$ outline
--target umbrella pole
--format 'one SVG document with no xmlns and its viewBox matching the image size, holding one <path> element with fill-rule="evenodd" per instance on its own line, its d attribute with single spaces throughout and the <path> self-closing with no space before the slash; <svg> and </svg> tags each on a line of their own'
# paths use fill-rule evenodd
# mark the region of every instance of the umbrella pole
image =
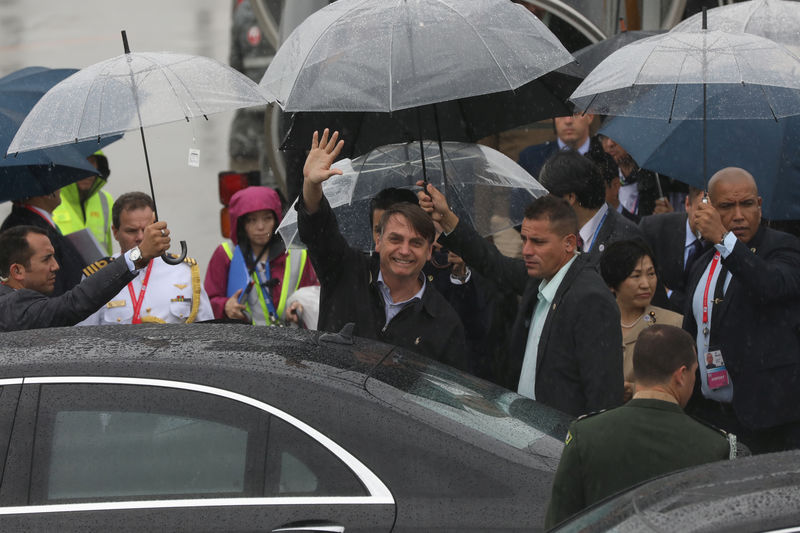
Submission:
<svg viewBox="0 0 800 533">
<path fill-rule="evenodd" d="M 423 141 L 423 137 L 422 118 L 419 106 L 416 111 L 418 123 L 418 130 L 420 150 L 420 154 L 423 173 L 423 177 L 424 187 L 427 192 L 428 183 L 424 150 Z"/>
<path fill-rule="evenodd" d="M 155 219 L 156 223 L 159 220 L 155 198 L 154 189 L 150 166 L 149 161 L 148 153 L 146 145 L 146 141 L 144 132 L 143 127 L 140 126 L 140 130 L 143 148 L 147 171 L 149 184 L 151 193 L 151 198 L 153 202 L 153 207 Z"/>
<path fill-rule="evenodd" d="M 442 192 L 446 194 L 447 188 L 447 179 L 445 167 L 445 161 L 442 142 L 439 121 L 438 113 L 435 102 L 434 104 L 432 104 L 437 137 L 438 146 L 440 155 L 442 176 L 443 180 L 443 187 Z"/>
<path fill-rule="evenodd" d="M 702 142 L 703 158 L 703 180 L 704 190 L 707 189 L 707 122 L 707 85 L 704 78 L 703 87 L 703 126 L 702 130 L 703 138 Z M 702 8 L 702 30 L 707 30 L 707 11 L 705 7 Z M 703 75 L 705 78 L 706 70 L 706 48 L 705 44 L 706 37 L 704 31 L 703 62 Z M 707 190 L 705 195 L 707 197 Z"/>
<path fill-rule="evenodd" d="M 146 165 L 153 206 L 155 221 L 158 221 L 158 217 L 152 177 L 144 132 L 140 116 L 140 130 Z M 162 260 L 168 264 L 175 265 L 182 263 L 187 254 L 187 248 L 186 241 L 180 240 L 181 253 L 178 257 L 174 257 L 166 253 L 161 254 Z M 122 30 L 121 32 L 125 54 L 130 54 L 130 50 L 127 38 L 126 31 Z M 134 90 L 134 97 L 136 100 L 136 94 Z M 131 71 L 131 77 L 133 80 L 133 75 Z M 137 112 L 138 110 L 138 100 L 137 102 Z"/>
</svg>

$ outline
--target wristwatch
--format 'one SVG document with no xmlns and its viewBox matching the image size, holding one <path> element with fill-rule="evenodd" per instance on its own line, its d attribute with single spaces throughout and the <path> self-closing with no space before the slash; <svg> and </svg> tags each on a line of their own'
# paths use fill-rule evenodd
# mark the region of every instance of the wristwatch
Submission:
<svg viewBox="0 0 800 533">
<path fill-rule="evenodd" d="M 140 250 L 138 246 L 133 248 L 132 248 L 129 255 L 130 259 L 133 263 L 135 263 L 141 259 L 142 255 Z"/>
<path fill-rule="evenodd" d="M 730 231 L 725 231 L 725 232 L 720 240 L 717 244 L 722 245 L 723 245 L 725 240 L 730 233 Z"/>
</svg>

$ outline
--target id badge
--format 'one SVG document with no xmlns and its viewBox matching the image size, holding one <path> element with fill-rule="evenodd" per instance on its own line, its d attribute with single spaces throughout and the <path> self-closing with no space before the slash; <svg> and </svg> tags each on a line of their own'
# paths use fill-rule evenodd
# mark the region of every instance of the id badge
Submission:
<svg viewBox="0 0 800 533">
<path fill-rule="evenodd" d="M 729 377 L 721 351 L 722 350 L 711 350 L 705 354 L 707 376 L 706 377 L 709 388 L 715 390 L 723 387 L 729 385 Z"/>
</svg>

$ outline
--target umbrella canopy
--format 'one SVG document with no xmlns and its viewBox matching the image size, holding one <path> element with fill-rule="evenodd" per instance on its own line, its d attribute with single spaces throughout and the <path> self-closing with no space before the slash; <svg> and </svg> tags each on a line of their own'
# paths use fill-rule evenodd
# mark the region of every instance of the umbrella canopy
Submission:
<svg viewBox="0 0 800 533">
<path fill-rule="evenodd" d="M 800 220 L 800 117 L 794 116 L 776 122 L 769 120 L 711 120 L 707 121 L 708 137 L 707 164 L 711 172 L 730 166 L 743 168 L 754 176 L 763 200 L 762 211 L 765 218 L 772 220 Z M 625 148 L 641 167 L 664 174 L 699 188 L 704 188 L 702 143 L 698 142 L 702 135 L 702 122 L 694 120 L 674 121 L 625 117 L 616 117 L 604 124 L 600 131 Z"/>
<path fill-rule="evenodd" d="M 38 150 L 0 159 L 0 201 L 14 200 L 47 194 L 68 184 L 98 173 L 85 157 L 119 137 L 112 137 L 99 144 L 95 141 L 68 146 Z M 76 72 L 76 69 L 50 69 L 43 67 L 27 67 L 0 78 L 0 151 L 5 154 L 12 139 L 26 116 L 42 96 L 54 85 Z"/>
<path fill-rule="evenodd" d="M 507 0 L 425 0 L 403 1 L 369 0 L 339 0 L 314 13 L 295 29 L 278 51 L 260 83 L 286 111 L 367 111 L 388 112 L 485 94 L 513 90 L 571 61 L 572 57 L 545 25 L 526 9 Z"/>
<path fill-rule="evenodd" d="M 784 46 L 797 55 L 800 55 L 800 4 L 795 0 L 751 0 L 710 9 L 707 12 L 708 27 L 712 29 L 730 32 L 740 32 L 753 34 L 768 38 Z M 701 29 L 702 25 L 702 13 L 698 13 L 675 26 L 672 31 L 689 31 Z"/>
<path fill-rule="evenodd" d="M 638 40 L 663 33 L 663 31 L 652 31 L 634 30 L 632 31 L 623 31 L 599 42 L 587 46 L 578 50 L 573 53 L 576 62 L 583 71 L 585 76 L 605 59 L 614 52 L 627 45 Z"/>
<path fill-rule="evenodd" d="M 432 141 L 424 141 L 425 166 L 429 182 L 445 193 L 455 213 L 472 225 L 484 236 L 518 225 L 524 217 L 524 208 L 534 199 L 548 192 L 521 167 L 500 152 L 482 145 L 451 142 L 443 143 L 447 182 L 445 187 L 438 145 Z M 380 147 L 356 159 L 339 161 L 333 165 L 343 170 L 343 175 L 335 175 L 323 183 L 323 191 L 335 212 L 340 229 L 351 246 L 366 251 L 374 249 L 369 211 L 369 200 L 385 188 L 392 187 L 416 190 L 416 182 L 424 177 L 418 143 L 403 143 Z M 297 234 L 297 218 L 295 209 L 290 208 L 278 229 L 288 246 L 303 246 Z"/>
<path fill-rule="evenodd" d="M 245 75 L 224 64 L 209 58 L 168 52 L 152 53 L 130 53 L 125 30 L 122 35 L 125 53 L 120 56 L 89 66 L 56 85 L 45 94 L 26 117 L 8 148 L 9 152 L 18 152 L 88 140 L 99 140 L 104 137 L 138 129 L 141 135 L 156 221 L 158 214 L 144 131 L 145 127 L 201 117 L 214 113 L 267 104 L 268 100 L 259 87 Z M 186 242 L 180 241 L 182 253 L 176 259 L 165 253 L 161 259 L 170 264 L 180 264 L 186 256 Z"/>
<path fill-rule="evenodd" d="M 433 104 L 439 119 L 427 109 L 423 114 L 414 109 L 407 109 L 391 113 L 369 112 L 298 112 L 293 115 L 291 125 L 281 147 L 285 150 L 307 149 L 309 139 L 315 131 L 322 131 L 325 127 L 341 132 L 343 138 L 347 139 L 343 152 L 346 157 L 354 158 L 382 145 L 428 138 L 465 142 L 474 142 L 493 134 L 550 117 L 572 114 L 565 102 L 582 78 L 558 72 L 550 72 L 514 91 L 507 91 Z"/>
<path fill-rule="evenodd" d="M 56 85 L 42 97 L 26 118 L 7 150 L 11 153 L 101 138 L 146 127 L 191 119 L 240 108 L 267 104 L 268 100 L 255 83 L 230 67 L 210 58 L 167 52 L 154 53 L 127 53 L 85 68 Z"/>
<path fill-rule="evenodd" d="M 780 45 L 762 37 L 711 30 L 700 30 L 691 32 L 670 32 L 637 41 L 622 48 L 600 63 L 584 80 L 570 98 L 578 110 L 602 114 L 678 120 L 711 118 L 724 119 L 761 118 L 776 119 L 800 113 L 800 60 Z"/>
</svg>

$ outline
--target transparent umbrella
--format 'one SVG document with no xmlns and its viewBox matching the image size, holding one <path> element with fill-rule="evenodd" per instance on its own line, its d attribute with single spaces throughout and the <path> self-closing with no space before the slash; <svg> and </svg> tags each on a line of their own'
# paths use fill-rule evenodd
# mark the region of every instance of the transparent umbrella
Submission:
<svg viewBox="0 0 800 533">
<path fill-rule="evenodd" d="M 572 57 L 544 24 L 522 6 L 503 0 L 339 0 L 314 13 L 295 29 L 278 51 L 260 83 L 278 102 L 285 111 L 375 111 L 390 112 L 434 103 L 515 89 L 572 61 Z"/>
<path fill-rule="evenodd" d="M 716 30 L 748 33 L 768 38 L 784 46 L 797 55 L 800 55 L 800 4 L 795 0 L 751 0 L 743 2 L 717 7 L 707 11 L 708 27 Z M 675 26 L 672 31 L 689 31 L 701 29 L 702 25 L 702 13 L 698 13 Z"/>
<path fill-rule="evenodd" d="M 517 225 L 522 221 L 525 207 L 534 199 L 548 192 L 521 167 L 500 152 L 482 145 L 466 143 L 443 142 L 444 158 L 440 157 L 437 142 L 424 140 L 425 166 L 429 182 L 444 192 L 456 213 L 473 225 L 479 233 L 486 236 Z M 418 143 L 402 143 L 379 147 L 358 158 L 339 161 L 333 165 L 344 172 L 323 182 L 323 191 L 335 212 L 340 229 L 351 246 L 366 251 L 374 249 L 369 212 L 369 200 L 383 189 L 390 187 L 417 190 L 416 181 L 423 179 L 423 164 Z M 288 246 L 304 247 L 297 233 L 297 216 L 293 205 L 287 212 L 278 229 Z M 445 188 L 441 160 L 445 160 L 447 183 Z"/>
<path fill-rule="evenodd" d="M 262 90 L 247 77 L 228 66 L 206 57 L 167 52 L 151 53 L 131 53 L 123 30 L 124 54 L 85 68 L 57 84 L 42 97 L 24 120 L 8 148 L 8 154 L 102 138 L 138 129 L 141 134 L 151 193 L 155 199 L 144 131 L 145 127 L 202 117 L 206 119 L 209 114 L 270 103 Z M 164 260 L 175 265 L 185 257 L 185 242 L 181 241 L 182 257 L 175 259 L 165 254 Z"/>
<path fill-rule="evenodd" d="M 578 111 L 664 120 L 698 120 L 755 119 L 777 120 L 800 113 L 800 59 L 778 44 L 765 38 L 747 34 L 737 34 L 711 30 L 699 30 L 690 32 L 671 32 L 637 41 L 620 49 L 598 65 L 584 80 L 571 97 Z M 694 141 L 703 145 L 703 178 L 708 179 L 706 160 L 706 133 L 703 127 L 703 138 Z"/>
<path fill-rule="evenodd" d="M 499 95 L 503 101 L 494 109 L 507 109 L 509 97 L 524 101 L 528 104 L 513 116 L 522 119 L 530 113 L 531 121 L 572 113 L 563 95 L 539 78 L 571 62 L 573 58 L 547 27 L 525 8 L 507 0 L 339 0 L 314 13 L 295 29 L 278 51 L 260 83 L 286 112 L 374 112 L 389 113 L 415 108 L 419 142 L 428 135 L 423 132 L 423 111 L 433 117 L 436 141 L 442 142 L 440 114 L 436 104 L 455 101 L 462 107 L 468 105 L 464 100 L 486 95 Z M 529 84 L 545 83 L 544 93 L 529 99 Z M 399 142 L 407 139 L 399 128 L 386 125 L 386 131 L 398 131 L 398 137 L 383 142 Z M 489 133 L 503 131 L 500 126 Z"/>
</svg>

